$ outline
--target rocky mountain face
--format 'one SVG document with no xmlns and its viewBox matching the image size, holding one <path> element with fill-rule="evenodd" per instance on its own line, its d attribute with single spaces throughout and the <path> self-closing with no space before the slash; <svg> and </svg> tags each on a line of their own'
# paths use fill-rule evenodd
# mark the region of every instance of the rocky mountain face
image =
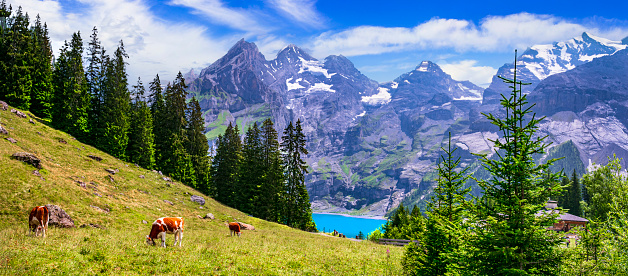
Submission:
<svg viewBox="0 0 628 276">
<path fill-rule="evenodd" d="M 581 152 L 581 158 L 586 166 L 590 163 L 605 164 L 607 156 L 614 153 L 621 158 L 628 159 L 628 100 L 628 48 L 609 56 L 600 57 L 566 72 L 548 77 L 529 95 L 532 102 L 536 103 L 535 111 L 550 118 L 539 127 L 542 133 L 551 134 L 551 140 L 557 144 L 571 139 Z"/>
<path fill-rule="evenodd" d="M 482 112 L 499 113 L 499 94 L 510 92 L 497 76 L 486 90 L 467 81 L 455 81 L 432 62 L 423 61 L 413 70 L 390 82 L 379 84 L 360 73 L 348 59 L 342 56 L 330 56 L 321 61 L 314 58 L 295 45 L 289 45 L 280 51 L 275 59 L 267 61 L 254 44 L 242 40 L 232 47 L 226 55 L 198 74 L 190 72 L 189 92 L 200 100 L 206 121 L 208 138 L 212 140 L 224 131 L 229 122 L 235 122 L 242 130 L 269 117 L 273 118 L 280 133 L 289 121 L 300 119 L 303 123 L 310 153 L 307 158 L 310 169 L 306 182 L 314 211 L 347 212 L 355 214 L 382 215 L 402 201 L 406 204 L 416 204 L 425 200 L 434 184 L 435 177 L 434 168 L 450 132 L 464 166 L 480 167 L 473 153 L 493 153 L 492 140 L 500 137 L 495 128 L 484 119 Z M 628 152 L 627 125 L 628 99 L 627 52 L 625 44 L 593 37 L 585 33 L 582 37 L 549 45 L 532 46 L 517 59 L 518 80 L 532 83 L 525 91 L 538 106 L 534 110 L 549 117 L 540 127 L 540 134 L 547 134 L 555 145 L 568 143 L 561 152 L 572 152 L 577 148 L 583 163 L 598 162 L 609 152 Z M 507 64 L 498 70 L 498 74 L 512 79 L 514 64 Z"/>
</svg>

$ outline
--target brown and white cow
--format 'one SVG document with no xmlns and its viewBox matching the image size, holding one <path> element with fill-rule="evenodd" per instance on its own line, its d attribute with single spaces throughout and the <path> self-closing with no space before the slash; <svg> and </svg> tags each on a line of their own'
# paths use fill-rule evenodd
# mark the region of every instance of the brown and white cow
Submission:
<svg viewBox="0 0 628 276">
<path fill-rule="evenodd" d="M 45 238 L 46 233 L 48 225 L 49 217 L 49 209 L 45 206 L 35 206 L 31 211 L 29 217 L 29 232 L 35 232 L 35 236 L 39 236 L 39 232 L 42 232 L 42 236 Z"/>
<path fill-rule="evenodd" d="M 236 222 L 230 222 L 228 225 L 230 230 L 230 234 L 232 237 L 234 233 L 237 234 L 238 238 L 239 236 L 240 238 L 241 232 L 240 224 Z"/>
<path fill-rule="evenodd" d="M 155 239 L 161 238 L 162 243 L 161 244 L 162 247 L 166 247 L 165 240 L 166 242 L 166 234 L 174 234 L 175 241 L 173 246 L 177 246 L 176 245 L 178 241 L 180 248 L 182 245 L 182 238 L 184 227 L 184 221 L 182 217 L 163 217 L 156 220 L 152 225 L 150 234 L 146 236 L 146 240 L 147 244 L 152 245 L 156 245 Z"/>
</svg>

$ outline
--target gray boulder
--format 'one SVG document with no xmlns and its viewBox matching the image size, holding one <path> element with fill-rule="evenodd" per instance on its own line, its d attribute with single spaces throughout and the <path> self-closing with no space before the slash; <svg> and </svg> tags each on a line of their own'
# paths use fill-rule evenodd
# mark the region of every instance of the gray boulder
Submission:
<svg viewBox="0 0 628 276">
<path fill-rule="evenodd" d="M 9 134 L 7 130 L 3 127 L 0 125 L 0 134 L 8 135 Z"/>
<path fill-rule="evenodd" d="M 249 224 L 241 223 L 243 222 L 238 222 L 239 225 L 240 223 L 240 228 L 243 230 L 255 230 L 255 227 Z"/>
<path fill-rule="evenodd" d="M 60 207 L 56 205 L 48 204 L 44 206 L 48 207 L 49 213 L 49 225 L 50 225 L 62 228 L 74 228 L 75 226 L 72 218 Z"/>
<path fill-rule="evenodd" d="M 27 115 L 20 111 L 13 109 L 10 111 L 13 113 L 17 116 L 23 118 L 27 118 Z"/>
<path fill-rule="evenodd" d="M 37 168 L 38 169 L 42 169 L 41 163 L 41 160 L 34 155 L 30 153 L 22 152 L 17 152 L 19 153 L 14 153 L 12 156 L 13 158 L 20 161 L 25 162 Z"/>
<path fill-rule="evenodd" d="M 199 203 L 200 205 L 204 205 L 205 203 L 205 201 L 203 197 L 201 196 L 196 195 L 192 195 L 190 199 L 191 199 L 191 201 Z"/>
<path fill-rule="evenodd" d="M 211 219 L 211 220 L 215 219 L 214 215 L 212 213 L 208 213 L 202 218 L 207 219 Z"/>
<path fill-rule="evenodd" d="M 2 101 L 0 101 L 0 109 L 6 111 L 8 108 L 8 104 L 6 102 Z"/>
</svg>

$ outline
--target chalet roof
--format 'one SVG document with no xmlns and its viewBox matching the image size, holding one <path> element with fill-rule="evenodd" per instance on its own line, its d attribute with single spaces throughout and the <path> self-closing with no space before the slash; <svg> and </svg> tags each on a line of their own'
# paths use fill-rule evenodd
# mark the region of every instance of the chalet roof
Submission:
<svg viewBox="0 0 628 276">
<path fill-rule="evenodd" d="M 568 213 L 563 213 L 558 215 L 557 220 L 561 221 L 565 221 L 584 222 L 588 222 L 588 220 Z M 537 211 L 536 216 L 540 216 L 545 215 L 551 213 L 556 213 L 559 211 L 557 210 L 542 210 L 538 212 Z"/>
<path fill-rule="evenodd" d="M 564 214 L 559 215 L 558 220 L 567 221 L 584 222 L 588 222 L 588 220 L 584 218 L 579 217 L 568 213 L 564 213 Z"/>
</svg>

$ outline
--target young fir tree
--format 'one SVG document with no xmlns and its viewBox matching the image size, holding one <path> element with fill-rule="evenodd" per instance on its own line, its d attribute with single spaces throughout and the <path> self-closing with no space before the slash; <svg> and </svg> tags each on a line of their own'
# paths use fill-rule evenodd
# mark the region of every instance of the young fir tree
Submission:
<svg viewBox="0 0 628 276">
<path fill-rule="evenodd" d="M 243 145 L 240 184 L 241 201 L 239 210 L 257 217 L 259 217 L 258 213 L 259 209 L 255 208 L 255 203 L 260 200 L 260 184 L 263 180 L 264 172 L 266 168 L 263 167 L 263 151 L 260 130 L 255 122 L 246 132 Z"/>
<path fill-rule="evenodd" d="M 255 204 L 255 208 L 259 218 L 271 221 L 278 222 L 281 214 L 282 207 L 279 195 L 283 189 L 283 171 L 278 134 L 271 119 L 266 119 L 263 123 L 260 132 L 262 148 L 262 165 L 264 172 L 259 187 L 259 197 Z"/>
<path fill-rule="evenodd" d="M 105 54 L 105 52 L 98 38 L 98 29 L 94 26 L 92 30 L 91 39 L 89 43 L 87 57 L 88 66 L 86 72 L 86 80 L 90 97 L 91 109 L 89 113 L 90 135 L 92 140 L 96 141 L 103 135 L 104 127 L 101 122 L 100 117 L 103 112 L 102 108 L 104 100 L 103 91 L 101 88 L 103 85 L 106 61 L 109 61 Z"/>
<path fill-rule="evenodd" d="M 125 60 L 128 56 L 125 51 L 123 42 L 121 40 L 119 46 L 115 52 L 113 58 L 106 60 L 107 64 L 104 79 L 105 86 L 101 88 L 103 95 L 102 112 L 99 119 L 102 126 L 102 135 L 99 137 L 98 146 L 108 153 L 122 160 L 126 160 L 126 150 L 128 143 L 128 134 L 130 122 L 129 114 L 130 112 L 130 93 L 128 89 L 128 83 Z"/>
<path fill-rule="evenodd" d="M 434 195 L 428 205 L 428 218 L 421 248 L 417 246 L 409 246 L 406 253 L 405 258 L 415 258 L 405 261 L 407 273 L 415 275 L 444 275 L 453 273 L 460 270 L 463 263 L 457 258 L 459 249 L 463 244 L 462 238 L 466 229 L 464 220 L 466 211 L 469 207 L 466 198 L 469 194 L 470 188 L 463 188 L 469 177 L 467 173 L 468 167 L 459 170 L 460 157 L 454 158 L 457 148 L 452 149 L 450 132 L 448 142 L 448 148 L 441 148 L 445 154 L 441 158 L 437 168 L 439 176 L 437 186 L 434 190 Z"/>
<path fill-rule="evenodd" d="M 389 218 L 382 228 L 384 231 L 383 238 L 390 239 L 405 239 L 402 229 L 405 226 L 409 224 L 409 211 L 404 207 L 403 203 L 401 203 L 394 212 Z"/>
<path fill-rule="evenodd" d="M 194 168 L 197 185 L 197 189 L 207 194 L 209 193 L 209 161 L 208 153 L 209 147 L 207 139 L 204 133 L 205 127 L 200 105 L 196 98 L 192 98 L 188 105 L 187 114 L 187 120 L 188 124 L 187 129 L 187 142 L 186 149 L 190 156 L 193 168 Z"/>
<path fill-rule="evenodd" d="M 216 153 L 211 165 L 211 194 L 215 199 L 224 204 L 231 207 L 240 208 L 240 206 L 236 206 L 239 186 L 240 171 L 242 151 L 242 147 L 237 124 L 234 128 L 230 122 L 223 136 L 219 136 L 216 141 L 217 145 Z"/>
<path fill-rule="evenodd" d="M 50 120 L 51 116 L 53 88 L 52 81 L 52 61 L 53 55 L 50 40 L 48 36 L 48 29 L 45 22 L 42 27 L 41 19 L 38 14 L 32 32 L 33 69 L 31 74 L 33 81 L 30 98 L 31 102 L 30 111 L 35 115 L 43 119 Z"/>
<path fill-rule="evenodd" d="M 156 75 L 152 82 L 149 83 L 150 99 L 150 109 L 153 121 L 153 132 L 155 139 L 155 165 L 160 171 L 164 166 L 163 159 L 161 153 L 164 152 L 167 145 L 166 136 L 166 130 L 164 122 L 166 113 L 165 110 L 165 102 L 160 80 L 159 75 Z"/>
<path fill-rule="evenodd" d="M 312 219 L 311 206 L 309 200 L 309 196 L 304 182 L 307 171 L 307 166 L 302 156 L 309 154 L 305 146 L 306 142 L 305 135 L 303 134 L 300 120 L 298 120 L 294 128 L 291 121 L 284 131 L 281 144 L 284 155 L 283 160 L 284 164 L 285 182 L 285 190 L 283 194 L 283 205 L 282 222 L 288 226 L 308 231 L 316 231 L 316 227 Z"/>
<path fill-rule="evenodd" d="M 31 93 L 33 82 L 31 74 L 33 69 L 33 54 L 31 47 L 32 42 L 31 35 L 29 28 L 29 19 L 28 14 L 24 14 L 20 5 L 17 10 L 16 15 L 8 18 L 8 28 L 3 30 L 3 34 L 2 45 L 0 45 L 0 98 L 5 99 L 7 103 L 17 108 L 28 110 L 30 107 Z"/>
<path fill-rule="evenodd" d="M 154 146 L 153 123 L 152 115 L 148 106 L 144 98 L 145 89 L 139 77 L 138 82 L 133 88 L 133 92 L 134 100 L 131 106 L 131 113 L 129 135 L 129 142 L 127 148 L 127 156 L 129 161 L 139 165 L 147 169 L 152 169 L 155 163 L 154 154 Z"/>
<path fill-rule="evenodd" d="M 556 196 L 560 193 L 559 174 L 550 172 L 545 178 L 543 174 L 556 159 L 549 160 L 544 164 L 536 164 L 533 158 L 534 154 L 543 154 L 548 145 L 543 143 L 546 137 L 534 137 L 538 126 L 542 119 L 530 114 L 532 106 L 528 105 L 527 96 L 521 92 L 521 86 L 525 84 L 517 80 L 516 56 L 513 80 L 499 77 L 513 89 L 509 96 L 502 95 L 501 104 L 506 112 L 506 119 L 497 118 L 491 114 L 485 115 L 489 121 L 500 129 L 503 138 L 492 140 L 495 144 L 497 159 L 489 159 L 485 154 L 482 158 L 483 165 L 492 175 L 491 179 L 478 181 L 479 186 L 484 190 L 483 200 L 478 200 L 474 209 L 476 217 L 476 230 L 470 241 L 473 248 L 472 256 L 469 260 L 470 268 L 480 275 L 555 275 L 560 259 L 556 251 L 562 239 L 559 235 L 545 229 L 555 221 L 555 213 L 540 213 L 548 199 Z"/>
<path fill-rule="evenodd" d="M 86 139 L 89 131 L 88 118 L 88 112 L 90 108 L 90 97 L 87 90 L 87 84 L 82 62 L 83 46 L 82 40 L 79 32 L 73 34 L 70 43 L 66 41 L 60 52 L 59 56 L 56 60 L 53 75 L 53 88 L 54 86 L 52 121 L 53 126 L 74 136 L 80 139 Z"/>
</svg>

